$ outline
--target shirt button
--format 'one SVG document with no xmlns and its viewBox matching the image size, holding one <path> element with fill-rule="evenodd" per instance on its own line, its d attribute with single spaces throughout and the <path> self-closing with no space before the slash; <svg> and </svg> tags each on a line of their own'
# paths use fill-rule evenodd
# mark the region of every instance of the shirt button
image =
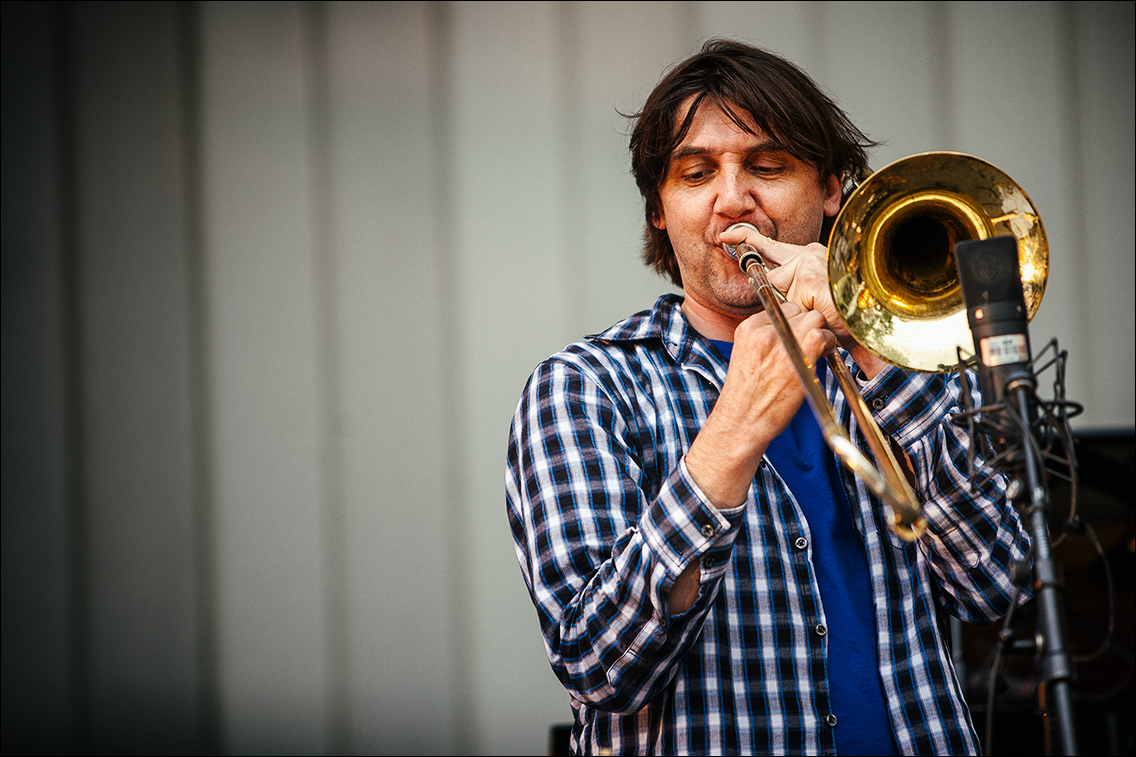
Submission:
<svg viewBox="0 0 1136 757">
<path fill-rule="evenodd" d="M 876 397 L 872 402 L 872 408 L 876 411 L 881 411 L 884 407 L 887 401 L 882 397 Z"/>
<path fill-rule="evenodd" d="M 707 569 L 712 568 L 715 564 L 715 560 L 711 555 L 707 555 L 702 557 L 701 562 L 701 566 Z"/>
<path fill-rule="evenodd" d="M 796 548 L 802 550 L 806 548 L 808 544 L 807 540 L 803 537 L 798 537 L 794 543 Z"/>
<path fill-rule="evenodd" d="M 818 624 L 815 628 L 816 633 L 820 636 L 825 636 L 827 632 L 827 627 L 823 624 Z"/>
<path fill-rule="evenodd" d="M 825 721 L 829 726 L 834 727 L 837 725 L 837 717 L 833 714 L 829 713 L 826 718 Z"/>
<path fill-rule="evenodd" d="M 707 524 L 702 526 L 701 531 L 702 535 L 707 538 L 711 538 L 715 535 L 715 531 L 712 525 Z"/>
</svg>

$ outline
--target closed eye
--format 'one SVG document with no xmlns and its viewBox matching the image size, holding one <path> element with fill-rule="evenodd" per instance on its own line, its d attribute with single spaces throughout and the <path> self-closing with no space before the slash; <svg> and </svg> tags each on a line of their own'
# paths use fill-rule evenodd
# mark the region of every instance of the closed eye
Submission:
<svg viewBox="0 0 1136 757">
<path fill-rule="evenodd" d="M 779 164 L 757 164 L 751 167 L 751 169 L 754 173 L 764 176 L 771 176 L 779 174 L 785 170 L 783 165 Z"/>
<path fill-rule="evenodd" d="M 681 176 L 683 181 L 689 183 L 699 183 L 711 177 L 714 171 L 712 167 L 698 167 L 685 171 Z"/>
</svg>

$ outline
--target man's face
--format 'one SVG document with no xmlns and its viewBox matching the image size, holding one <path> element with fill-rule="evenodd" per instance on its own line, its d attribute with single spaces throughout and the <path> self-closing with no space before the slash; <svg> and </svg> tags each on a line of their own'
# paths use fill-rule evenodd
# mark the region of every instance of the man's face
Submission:
<svg viewBox="0 0 1136 757">
<path fill-rule="evenodd" d="M 822 183 L 815 168 L 777 147 L 741 110 L 734 107 L 754 133 L 743 131 L 712 103 L 704 100 L 695 115 L 688 134 L 673 153 L 660 192 L 661 212 L 653 224 L 667 232 L 676 254 L 686 297 L 713 311 L 740 317 L 760 310 L 759 299 L 745 276 L 717 239 L 730 224 L 743 221 L 754 224 L 763 235 L 799 246 L 818 241 L 824 216 L 836 215 L 840 202 L 840 183 L 835 176 Z M 680 119 L 689 105 L 679 108 Z"/>
</svg>

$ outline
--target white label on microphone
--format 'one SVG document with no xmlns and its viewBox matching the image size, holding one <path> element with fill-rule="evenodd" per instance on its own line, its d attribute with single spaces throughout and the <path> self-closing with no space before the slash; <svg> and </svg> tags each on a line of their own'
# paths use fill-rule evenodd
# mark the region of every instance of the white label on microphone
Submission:
<svg viewBox="0 0 1136 757">
<path fill-rule="evenodd" d="M 980 343 L 983 364 L 989 367 L 995 367 L 1011 363 L 1028 362 L 1029 354 L 1025 334 L 1015 333 L 983 338 Z"/>
</svg>

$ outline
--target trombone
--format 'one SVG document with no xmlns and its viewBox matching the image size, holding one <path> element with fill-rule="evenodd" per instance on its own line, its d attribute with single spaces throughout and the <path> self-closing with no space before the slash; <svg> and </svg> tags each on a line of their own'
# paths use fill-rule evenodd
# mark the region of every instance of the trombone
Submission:
<svg viewBox="0 0 1136 757">
<path fill-rule="evenodd" d="M 1021 187 L 996 166 L 972 156 L 947 151 L 914 155 L 895 162 L 872 174 L 849 195 L 834 223 L 828 246 L 828 283 L 839 316 L 857 342 L 878 357 L 898 367 L 925 372 L 949 372 L 957 369 L 960 353 L 973 347 L 954 259 L 954 245 L 960 241 L 1008 235 L 1017 239 L 1024 296 L 1031 320 L 1040 303 L 1048 276 L 1048 245 L 1039 214 Z M 898 536 L 908 541 L 918 539 L 927 527 L 921 506 L 900 469 L 888 441 L 872 417 L 835 345 L 825 356 L 878 466 L 873 466 L 836 419 L 814 370 L 803 354 L 779 305 L 785 296 L 769 282 L 765 261 L 751 245 L 742 244 L 726 248 L 749 278 L 792 361 L 826 441 L 841 462 L 857 475 L 871 492 L 890 506 L 889 525 Z"/>
</svg>

